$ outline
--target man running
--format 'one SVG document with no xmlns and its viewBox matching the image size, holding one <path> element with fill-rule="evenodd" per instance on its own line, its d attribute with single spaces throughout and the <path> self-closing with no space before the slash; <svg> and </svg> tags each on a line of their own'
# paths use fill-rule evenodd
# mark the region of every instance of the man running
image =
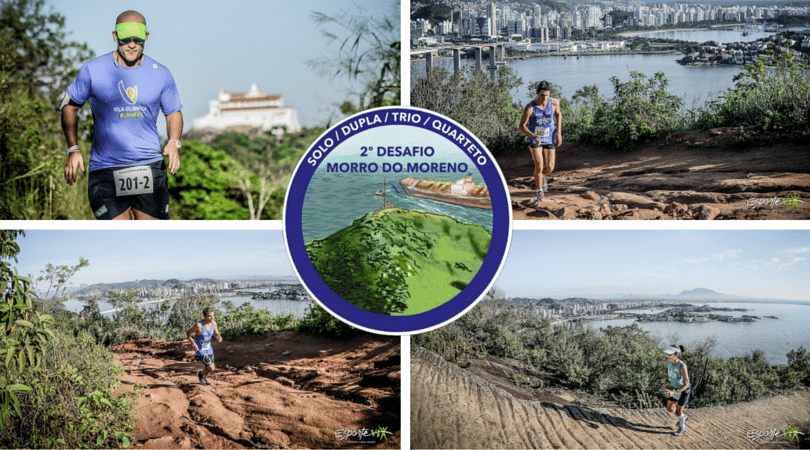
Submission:
<svg viewBox="0 0 810 450">
<path fill-rule="evenodd" d="M 204 370 L 196 373 L 201 384 L 206 385 L 211 385 L 206 378 L 213 373 L 215 369 L 213 349 L 211 345 L 211 338 L 216 335 L 218 342 L 222 342 L 222 338 L 214 321 L 214 314 L 211 308 L 207 307 L 203 309 L 203 318 L 187 331 L 187 338 L 192 344 L 198 358 L 204 364 Z M 196 334 L 196 338 L 191 336 Z"/>
<path fill-rule="evenodd" d="M 545 80 L 538 84 L 536 91 L 537 99 L 527 104 L 520 120 L 519 129 L 526 136 L 529 148 L 534 164 L 534 178 L 537 189 L 537 201 L 544 200 L 544 193 L 548 188 L 545 176 L 553 171 L 555 163 L 555 149 L 562 144 L 561 130 L 562 126 L 562 116 L 559 101 L 550 97 L 551 84 Z"/>
<path fill-rule="evenodd" d="M 118 50 L 93 59 L 84 64 L 76 78 L 68 88 L 60 107 L 62 114 L 62 127 L 67 143 L 68 158 L 65 168 L 65 180 L 70 185 L 76 182 L 78 171 L 85 172 L 83 157 L 78 144 L 78 111 L 89 98 L 94 121 L 94 130 L 88 179 L 88 194 L 91 207 L 97 219 L 127 220 L 131 215 L 136 219 L 168 219 L 169 196 L 168 192 L 165 156 L 169 158 L 168 169 L 174 175 L 180 167 L 179 149 L 183 126 L 182 107 L 174 80 L 168 69 L 142 53 L 149 35 L 144 17 L 136 11 L 127 11 L 118 16 L 113 34 Z M 156 123 L 160 109 L 165 115 L 169 140 L 162 153 Z"/>
</svg>

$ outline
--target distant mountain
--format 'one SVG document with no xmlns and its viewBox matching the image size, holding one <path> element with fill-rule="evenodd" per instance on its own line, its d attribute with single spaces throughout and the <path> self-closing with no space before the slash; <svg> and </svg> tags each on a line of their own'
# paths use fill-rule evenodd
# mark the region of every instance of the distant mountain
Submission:
<svg viewBox="0 0 810 450">
<path fill-rule="evenodd" d="M 724 299 L 735 298 L 736 296 L 719 293 L 710 289 L 700 288 L 696 288 L 691 290 L 685 290 L 673 297 L 680 299 Z"/>
<path fill-rule="evenodd" d="M 234 277 L 227 279 L 203 278 L 197 278 L 186 281 L 174 278 L 167 280 L 138 280 L 115 283 L 96 283 L 91 285 L 83 284 L 77 288 L 70 288 L 66 290 L 69 293 L 80 293 L 86 290 L 98 290 L 104 292 L 112 290 L 143 289 L 147 289 L 153 286 L 158 285 L 173 288 L 183 288 L 192 283 L 211 283 L 249 280 L 254 281 L 266 281 L 299 282 L 298 278 L 294 276 L 288 275 L 286 276 L 254 276 Z"/>
</svg>

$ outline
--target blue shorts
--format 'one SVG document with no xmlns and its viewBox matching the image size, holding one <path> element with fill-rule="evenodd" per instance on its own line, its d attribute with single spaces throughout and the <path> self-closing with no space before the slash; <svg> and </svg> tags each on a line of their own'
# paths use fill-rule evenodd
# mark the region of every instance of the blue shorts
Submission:
<svg viewBox="0 0 810 450">
<path fill-rule="evenodd" d="M 97 219 L 110 220 L 122 214 L 130 207 L 157 219 L 168 220 L 169 195 L 168 191 L 166 166 L 165 161 L 161 160 L 156 162 L 145 165 L 150 167 L 152 172 L 153 192 L 149 194 L 130 195 L 118 197 L 116 193 L 116 187 L 113 173 L 121 168 L 108 168 L 91 171 L 88 176 L 88 195 L 91 207 Z"/>
</svg>

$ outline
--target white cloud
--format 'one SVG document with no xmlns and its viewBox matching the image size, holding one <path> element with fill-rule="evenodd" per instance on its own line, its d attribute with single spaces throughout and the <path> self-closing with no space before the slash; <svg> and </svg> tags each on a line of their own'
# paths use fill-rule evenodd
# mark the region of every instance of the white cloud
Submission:
<svg viewBox="0 0 810 450">
<path fill-rule="evenodd" d="M 715 258 L 717 259 L 724 260 L 726 257 L 731 258 L 737 258 L 742 251 L 743 250 L 738 249 L 736 250 L 727 250 L 723 252 L 712 255 L 714 259 Z"/>
<path fill-rule="evenodd" d="M 782 264 L 776 269 L 779 270 L 790 267 L 806 260 L 808 259 L 804 257 L 794 257 L 789 261 Z"/>
<path fill-rule="evenodd" d="M 810 247 L 803 247 L 801 248 L 792 248 L 785 250 L 781 253 L 789 255 L 810 254 Z"/>
</svg>

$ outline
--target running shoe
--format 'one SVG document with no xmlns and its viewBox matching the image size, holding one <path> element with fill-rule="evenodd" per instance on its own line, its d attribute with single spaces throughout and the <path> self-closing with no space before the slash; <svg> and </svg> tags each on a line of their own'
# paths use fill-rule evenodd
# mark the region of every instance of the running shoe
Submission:
<svg viewBox="0 0 810 450">
<path fill-rule="evenodd" d="M 207 384 L 205 377 L 204 379 L 200 371 L 198 371 L 197 374 L 200 384 L 204 385 L 208 385 Z"/>
<path fill-rule="evenodd" d="M 684 413 L 685 418 L 684 419 L 684 423 L 689 420 L 689 416 L 685 414 Z M 679 426 L 680 422 L 680 421 L 679 419 L 677 423 L 676 421 L 676 426 Z"/>
<path fill-rule="evenodd" d="M 543 192 L 542 190 L 538 190 L 537 193 L 537 201 L 541 201 L 544 200 L 545 196 L 544 198 Z"/>
<path fill-rule="evenodd" d="M 683 425 L 679 426 L 678 430 L 674 433 L 675 436 L 679 436 L 686 432 L 687 430 L 685 423 Z"/>
</svg>

